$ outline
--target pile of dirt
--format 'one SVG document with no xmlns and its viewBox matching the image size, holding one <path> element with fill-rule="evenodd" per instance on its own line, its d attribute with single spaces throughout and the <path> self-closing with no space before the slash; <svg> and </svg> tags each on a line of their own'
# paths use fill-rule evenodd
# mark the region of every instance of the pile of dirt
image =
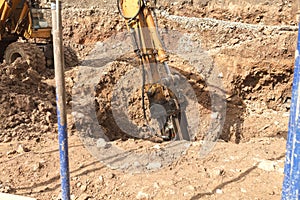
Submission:
<svg viewBox="0 0 300 200">
<path fill-rule="evenodd" d="M 55 102 L 55 88 L 49 85 L 43 81 L 44 78 L 42 74 L 33 69 L 24 61 L 17 59 L 13 64 L 0 64 L 0 123 L 0 142 L 8 142 L 12 140 L 30 140 L 36 138 L 38 141 L 42 134 L 55 130 L 55 121 L 56 117 Z M 45 71 L 44 74 L 49 75 L 50 71 Z"/>
<path fill-rule="evenodd" d="M 65 5 L 65 7 L 63 10 L 63 36 L 65 40 L 65 44 L 76 50 L 79 56 L 82 60 L 94 47 L 95 42 L 104 40 L 117 33 L 118 31 L 125 30 L 125 27 L 120 16 L 112 8 L 106 9 L 106 7 L 102 8 L 96 5 L 86 9 L 78 8 L 77 9 L 72 6 Z"/>
</svg>

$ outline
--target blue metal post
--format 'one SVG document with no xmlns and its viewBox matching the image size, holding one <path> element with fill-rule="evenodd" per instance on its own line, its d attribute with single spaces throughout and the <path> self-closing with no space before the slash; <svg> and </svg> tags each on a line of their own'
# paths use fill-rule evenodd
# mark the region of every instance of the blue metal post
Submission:
<svg viewBox="0 0 300 200">
<path fill-rule="evenodd" d="M 56 83 L 56 97 L 57 107 L 58 129 L 59 150 L 60 156 L 60 170 L 61 182 L 62 196 L 62 200 L 70 200 L 70 186 L 69 169 L 68 146 L 67 124 L 66 111 L 65 83 L 64 70 L 64 64 L 62 30 L 61 7 L 61 1 L 56 0 L 56 3 L 51 3 L 52 15 L 53 40 L 54 54 L 55 77 Z"/>
<path fill-rule="evenodd" d="M 282 191 L 282 200 L 296 200 L 300 199 L 300 84 L 299 86 L 300 80 L 300 58 L 299 54 L 300 50 L 300 24 L 299 22 L 298 37 L 295 65 L 294 73 L 294 77 L 292 91 L 292 98 L 290 114 L 288 135 L 287 142 L 287 149 L 285 167 L 284 173 L 285 173 Z"/>
</svg>

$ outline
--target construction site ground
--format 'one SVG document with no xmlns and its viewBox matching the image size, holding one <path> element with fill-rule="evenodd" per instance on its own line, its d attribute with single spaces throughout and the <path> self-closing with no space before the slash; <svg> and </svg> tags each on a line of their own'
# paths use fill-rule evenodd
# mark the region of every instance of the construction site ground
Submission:
<svg viewBox="0 0 300 200">
<path fill-rule="evenodd" d="M 158 2 L 156 14 L 159 28 L 165 33 L 176 33 L 189 35 L 201 44 L 201 49 L 217 67 L 218 76 L 222 81 L 227 105 L 223 130 L 213 150 L 204 157 L 199 157 L 202 135 L 179 157 L 167 165 L 139 173 L 109 167 L 92 155 L 84 144 L 74 120 L 74 87 L 77 83 L 81 65 L 66 69 L 65 74 L 66 78 L 70 169 L 71 199 L 75 200 L 102 199 L 226 199 L 256 199 L 261 200 L 280 199 L 284 172 L 284 166 L 293 74 L 295 49 L 297 40 L 297 2 L 288 0 L 265 0 L 249 2 L 230 0 L 219 1 L 215 0 L 173 1 L 162 0 Z M 60 199 L 61 193 L 60 183 L 54 72 L 53 68 L 38 72 L 19 59 L 10 65 L 3 63 L 0 67 L 0 192 L 22 195 L 42 200 Z M 119 14 L 115 2 L 88 0 L 69 1 L 63 1 L 63 31 L 64 43 L 75 50 L 80 60 L 84 62 L 95 46 L 112 38 L 116 34 L 127 31 L 124 21 Z M 147 153 L 150 148 L 162 148 L 163 144 L 125 137 L 114 122 L 111 107 L 112 89 L 116 83 L 132 66 L 129 54 L 113 61 L 95 89 L 95 111 L 99 123 L 113 144 L 128 150 L 136 150 Z M 207 128 L 206 116 L 211 116 L 210 97 L 207 91 L 208 86 L 184 59 L 172 54 L 170 58 L 170 65 L 182 73 L 194 90 L 202 120 L 196 134 Z M 137 124 L 141 116 L 140 105 L 134 104 L 128 109 Z M 200 119 L 187 119 L 192 124 Z M 200 58 L 201 62 L 206 63 L 208 58 Z M 135 93 L 132 98 L 137 100 L 139 94 Z M 96 78 L 90 73 L 86 78 Z"/>
</svg>

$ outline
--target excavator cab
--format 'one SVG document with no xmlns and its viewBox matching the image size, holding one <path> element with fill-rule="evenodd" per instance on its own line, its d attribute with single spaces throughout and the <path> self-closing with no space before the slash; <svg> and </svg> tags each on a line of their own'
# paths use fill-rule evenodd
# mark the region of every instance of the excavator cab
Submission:
<svg viewBox="0 0 300 200">
<path fill-rule="evenodd" d="M 51 28 L 49 21 L 44 17 L 44 13 L 48 10 L 43 8 L 42 8 L 38 5 L 31 8 L 32 20 L 32 28 L 36 30 L 36 29 L 47 28 Z"/>
<path fill-rule="evenodd" d="M 50 8 L 45 8 L 41 7 L 39 1 L 33 0 L 32 0 L 27 3 L 29 4 L 28 19 L 29 24 L 28 31 L 29 35 L 30 34 L 29 38 L 36 38 L 51 39 L 51 17 Z"/>
</svg>

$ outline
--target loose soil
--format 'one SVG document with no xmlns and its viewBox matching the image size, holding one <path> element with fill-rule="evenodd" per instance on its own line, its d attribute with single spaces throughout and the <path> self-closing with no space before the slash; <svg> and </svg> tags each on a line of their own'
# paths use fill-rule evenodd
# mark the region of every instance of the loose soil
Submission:
<svg viewBox="0 0 300 200">
<path fill-rule="evenodd" d="M 288 127 L 295 48 L 297 35 L 296 12 L 298 5 L 293 1 L 262 1 L 250 3 L 229 0 L 223 1 L 205 0 L 183 1 L 159 1 L 156 13 L 159 27 L 167 47 L 171 48 L 167 33 L 177 33 L 190 36 L 192 41 L 201 44 L 201 49 L 213 63 L 206 63 L 209 59 L 201 60 L 205 70 L 197 73 L 189 61 L 189 57 L 180 56 L 170 52 L 170 66 L 181 74 L 193 88 L 196 98 L 195 110 L 199 112 L 199 118 L 189 118 L 189 123 L 198 124 L 195 141 L 191 142 L 190 147 L 172 162 L 165 164 L 161 161 L 160 166 L 138 173 L 118 168 L 110 167 L 99 161 L 86 143 L 85 137 L 98 138 L 100 133 L 95 131 L 97 127 L 91 126 L 88 132 L 82 132 L 78 125 L 93 121 L 89 113 L 95 113 L 97 126 L 101 127 L 109 145 L 114 145 L 129 152 L 151 152 L 164 149 L 164 144 L 134 138 L 123 132 L 114 121 L 111 100 L 114 96 L 113 89 L 124 76 L 132 69 L 138 69 L 138 63 L 130 53 L 111 60 L 100 78 L 91 73 L 85 77 L 80 74 L 89 60 L 92 50 L 99 45 L 106 42 L 115 34 L 127 31 L 124 22 L 119 15 L 115 4 L 104 1 L 63 1 L 63 34 L 66 45 L 74 49 L 82 62 L 80 66 L 65 69 L 66 78 L 71 190 L 71 198 L 79 200 L 96 199 L 266 199 L 280 199 L 282 186 L 286 139 Z M 12 64 L 0 64 L 0 191 L 15 194 L 34 197 L 41 200 L 60 199 L 59 158 L 57 135 L 54 73 L 51 68 L 39 73 L 21 60 L 17 60 Z M 205 80 L 208 66 L 213 66 L 222 84 L 227 105 L 224 126 L 214 149 L 204 157 L 198 156 L 203 144 L 202 138 L 209 126 L 209 122 L 212 111 L 209 86 Z M 90 95 L 91 90 L 94 110 L 82 110 L 84 121 L 76 121 L 76 116 L 81 113 L 74 113 L 74 106 L 77 102 L 74 95 L 84 93 Z M 141 125 L 143 121 L 139 102 L 140 90 L 130 95 L 129 115 L 135 123 Z M 95 88 L 90 88 L 86 85 L 78 83 L 84 77 L 87 84 L 91 80 L 97 80 Z M 88 102 L 80 102 L 84 106 Z"/>
</svg>

